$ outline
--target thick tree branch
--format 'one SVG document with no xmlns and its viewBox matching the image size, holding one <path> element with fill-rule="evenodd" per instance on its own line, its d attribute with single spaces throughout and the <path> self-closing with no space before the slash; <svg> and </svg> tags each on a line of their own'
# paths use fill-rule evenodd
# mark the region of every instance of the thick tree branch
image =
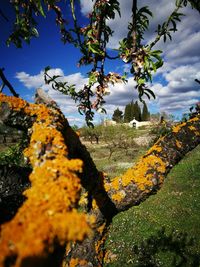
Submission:
<svg viewBox="0 0 200 267">
<path fill-rule="evenodd" d="M 31 127 L 30 145 L 25 154 L 31 162 L 33 169 L 30 179 L 32 183 L 31 189 L 26 191 L 27 200 L 12 221 L 2 227 L 2 237 L 0 244 L 2 266 L 6 266 L 4 261 L 15 258 L 16 262 L 15 266 L 21 266 L 27 261 L 29 262 L 22 266 L 33 266 L 34 259 L 45 266 L 49 266 L 49 259 L 52 259 L 52 251 L 55 255 L 56 249 L 60 248 L 59 261 L 51 263 L 56 267 L 62 258 L 63 252 L 63 246 L 71 240 L 78 241 L 73 234 L 69 235 L 73 230 L 76 235 L 79 230 L 79 239 L 85 241 L 74 243 L 67 251 L 68 266 L 101 266 L 103 258 L 102 248 L 105 238 L 106 230 L 114 215 L 121 211 L 138 204 L 157 191 L 161 187 L 168 172 L 185 154 L 200 143 L 200 116 L 196 117 L 173 128 L 172 132 L 158 141 L 141 159 L 137 164 L 128 170 L 125 174 L 110 181 L 97 170 L 89 154 L 74 131 L 70 127 L 58 108 L 47 108 L 43 105 L 29 104 L 23 100 L 8 96 L 0 95 L 1 107 L 0 117 L 5 123 L 26 128 Z M 83 187 L 81 200 L 79 202 L 81 209 L 90 215 L 90 226 L 93 230 L 93 235 L 85 238 L 89 230 L 84 215 L 74 215 L 73 219 L 75 223 L 69 224 L 77 206 L 80 191 L 79 178 Z M 63 188 L 57 187 L 62 175 L 66 178 Z M 82 172 L 78 178 L 76 170 L 80 170 L 81 162 L 83 162 Z M 68 204 L 61 197 L 58 203 L 57 197 L 62 193 Z M 55 237 L 59 237 L 60 243 L 55 245 Z M 34 239 L 30 232 L 30 226 L 34 231 Z M 12 241 L 14 248 L 8 244 L 8 240 Z M 35 240 L 40 244 L 39 248 L 35 245 Z M 80 218 L 85 224 L 80 226 Z M 67 217 L 68 224 L 63 223 Z M 13 231 L 19 233 L 16 237 Z M 33 259 L 33 254 L 38 255 Z M 57 189 L 60 194 L 55 193 Z"/>
</svg>

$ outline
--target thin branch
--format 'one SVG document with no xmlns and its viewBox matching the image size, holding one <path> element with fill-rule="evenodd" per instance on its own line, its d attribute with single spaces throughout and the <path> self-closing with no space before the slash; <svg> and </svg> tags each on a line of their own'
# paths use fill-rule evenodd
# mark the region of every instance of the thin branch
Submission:
<svg viewBox="0 0 200 267">
<path fill-rule="evenodd" d="M 81 40 L 81 38 L 78 25 L 76 16 L 74 6 L 74 0 L 71 0 L 70 3 L 72 15 L 74 24 L 75 32 L 77 36 L 78 43 L 82 52 L 84 53 L 82 54 L 86 54 L 86 49 L 85 49 Z"/>
<path fill-rule="evenodd" d="M 166 32 L 168 28 L 171 21 L 172 15 L 173 13 L 177 13 L 178 11 L 181 7 L 180 5 L 175 8 L 175 9 L 168 18 L 168 20 L 167 20 L 165 25 L 164 32 Z M 155 46 L 157 42 L 159 42 L 161 38 L 163 35 L 163 31 L 161 31 L 156 37 L 154 41 L 149 44 L 149 49 L 151 50 L 153 46 Z"/>
<path fill-rule="evenodd" d="M 136 51 L 137 49 L 137 28 L 136 30 L 137 22 L 136 16 L 137 6 L 137 0 L 133 0 L 132 11 L 132 38 L 133 42 L 132 51 L 133 55 Z"/>
<path fill-rule="evenodd" d="M 17 94 L 13 87 L 10 83 L 6 78 L 3 72 L 4 70 L 4 68 L 0 68 L 0 79 L 1 79 L 3 83 L 3 88 L 5 85 L 9 88 L 10 92 L 14 95 L 12 96 L 19 97 L 19 94 Z M 3 89 L 2 87 L 1 89 Z"/>
<path fill-rule="evenodd" d="M 9 20 L 0 8 L 0 16 L 2 16 L 8 23 L 9 21 Z"/>
<path fill-rule="evenodd" d="M 196 79 L 195 80 L 196 82 L 200 84 L 200 80 Z"/>
</svg>

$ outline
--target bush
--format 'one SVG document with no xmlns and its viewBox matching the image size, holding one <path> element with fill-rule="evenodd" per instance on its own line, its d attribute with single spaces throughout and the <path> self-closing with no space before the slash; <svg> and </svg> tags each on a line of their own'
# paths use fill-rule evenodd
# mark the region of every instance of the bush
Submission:
<svg viewBox="0 0 200 267">
<path fill-rule="evenodd" d="M 13 145 L 4 151 L 2 152 L 0 152 L 0 167 L 1 165 L 16 166 L 24 166 L 26 165 L 23 154 L 23 148 L 21 143 L 16 143 L 18 144 Z"/>
</svg>

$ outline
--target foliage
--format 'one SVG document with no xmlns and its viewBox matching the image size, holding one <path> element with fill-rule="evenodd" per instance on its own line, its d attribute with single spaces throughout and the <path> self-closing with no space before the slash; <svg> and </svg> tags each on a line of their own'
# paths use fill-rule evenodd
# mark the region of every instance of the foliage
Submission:
<svg viewBox="0 0 200 267">
<path fill-rule="evenodd" d="M 137 9 L 137 0 L 133 0 L 132 15 L 132 20 L 128 25 L 128 33 L 126 37 L 122 39 L 117 50 L 112 51 L 112 57 L 107 47 L 110 37 L 114 34 L 108 22 L 114 19 L 117 13 L 120 15 L 120 6 L 118 0 L 95 0 L 92 12 L 88 17 L 88 24 L 84 25 L 80 25 L 77 17 L 77 11 L 80 7 L 79 1 L 71 0 L 62 6 L 61 0 L 40 0 L 36 1 L 26 0 L 12 0 L 11 3 L 15 12 L 15 19 L 12 32 L 7 40 L 7 44 L 13 43 L 18 47 L 22 47 L 23 40 L 29 43 L 33 37 L 38 37 L 38 15 L 46 18 L 49 11 L 54 12 L 56 19 L 56 24 L 60 27 L 61 39 L 64 43 L 71 43 L 81 51 L 81 57 L 78 63 L 80 65 L 90 65 L 91 69 L 88 73 L 89 82 L 80 89 L 75 89 L 75 85 L 69 85 L 65 82 L 61 82 L 60 77 L 56 76 L 51 77 L 48 72 L 49 68 L 45 68 L 45 79 L 48 84 L 51 84 L 54 89 L 71 96 L 78 104 L 78 109 L 80 113 L 85 115 L 86 123 L 91 126 L 95 110 L 105 112 L 103 106 L 105 102 L 104 96 L 110 93 L 110 84 L 115 84 L 119 82 L 126 82 L 126 73 L 122 75 L 113 72 L 105 73 L 105 60 L 111 60 L 120 58 L 126 63 L 130 63 L 130 74 L 133 75 L 140 101 L 145 94 L 148 98 L 155 97 L 153 90 L 149 89 L 148 82 L 152 82 L 152 75 L 163 65 L 162 50 L 153 50 L 154 46 L 162 39 L 166 42 L 167 38 L 172 39 L 171 33 L 177 31 L 177 24 L 183 15 L 180 11 L 189 2 L 193 8 L 200 9 L 198 0 L 176 0 L 174 10 L 165 22 L 159 25 L 156 30 L 157 34 L 154 40 L 150 43 L 144 40 L 144 33 L 149 29 L 149 20 L 153 15 L 147 6 Z M 73 26 L 67 22 L 72 14 Z"/>
<path fill-rule="evenodd" d="M 125 123 L 130 122 L 132 118 L 131 111 L 131 104 L 130 103 L 125 106 L 124 115 L 124 121 Z"/>
<path fill-rule="evenodd" d="M 116 111 L 115 109 L 112 117 L 112 120 L 116 121 L 117 123 L 122 122 L 123 116 L 123 112 L 119 110 L 119 108 L 116 109 Z"/>
<path fill-rule="evenodd" d="M 141 121 L 141 110 L 139 105 L 137 101 L 133 104 L 133 112 L 132 116 L 135 117 L 136 120 Z"/>
<path fill-rule="evenodd" d="M 22 144 L 18 143 L 14 145 L 13 145 L 4 151 L 0 152 L 0 167 L 1 165 L 5 165 L 14 166 L 12 165 L 21 166 L 25 166 L 26 164 L 25 160 L 24 159 L 22 151 L 23 151 L 23 147 Z"/>
<path fill-rule="evenodd" d="M 125 106 L 124 118 L 124 122 L 129 122 L 135 118 L 136 120 L 141 121 L 146 121 L 150 119 L 150 114 L 147 107 L 146 103 L 143 99 L 142 104 L 143 102 L 143 106 L 142 113 L 140 106 L 136 100 L 135 103 L 133 101 Z"/>
<path fill-rule="evenodd" d="M 149 113 L 148 108 L 145 101 L 143 103 L 142 115 L 141 118 L 142 121 L 148 121 L 150 118 L 150 111 Z"/>
</svg>

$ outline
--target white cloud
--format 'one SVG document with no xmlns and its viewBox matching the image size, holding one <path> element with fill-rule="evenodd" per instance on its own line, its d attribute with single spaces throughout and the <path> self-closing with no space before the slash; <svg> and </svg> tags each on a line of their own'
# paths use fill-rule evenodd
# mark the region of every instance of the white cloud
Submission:
<svg viewBox="0 0 200 267">
<path fill-rule="evenodd" d="M 37 88 L 41 86 L 44 82 L 43 74 L 41 71 L 39 74 L 32 76 L 31 76 L 28 74 L 24 72 L 19 72 L 17 73 L 16 74 L 16 78 L 20 80 L 26 87 L 30 89 L 31 88 Z"/>
<path fill-rule="evenodd" d="M 93 8 L 94 2 L 91 0 L 80 0 L 81 8 L 81 12 L 85 15 L 86 15 L 92 11 L 92 6 Z"/>
</svg>

